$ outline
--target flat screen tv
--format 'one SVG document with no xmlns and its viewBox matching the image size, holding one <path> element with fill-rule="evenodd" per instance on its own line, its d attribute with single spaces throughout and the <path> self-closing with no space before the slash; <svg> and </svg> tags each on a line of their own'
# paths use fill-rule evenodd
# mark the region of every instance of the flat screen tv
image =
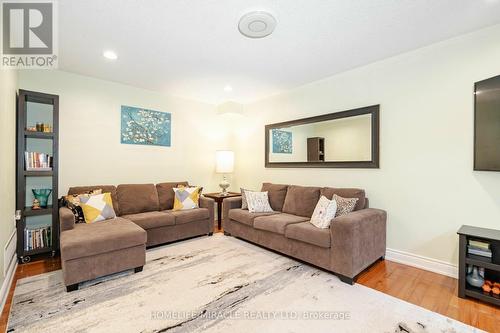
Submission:
<svg viewBox="0 0 500 333">
<path fill-rule="evenodd" d="M 500 171 L 500 75 L 495 77 L 475 83 L 475 94 L 474 149 L 474 170 L 483 171 Z"/>
</svg>

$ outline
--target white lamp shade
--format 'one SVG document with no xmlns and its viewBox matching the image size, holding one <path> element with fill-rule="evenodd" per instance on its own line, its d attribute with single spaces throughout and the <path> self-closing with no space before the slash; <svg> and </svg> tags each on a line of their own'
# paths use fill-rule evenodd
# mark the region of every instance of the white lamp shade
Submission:
<svg viewBox="0 0 500 333">
<path fill-rule="evenodd" d="M 222 150 L 220 151 L 216 151 L 216 173 L 232 173 L 234 168 L 234 151 Z"/>
</svg>

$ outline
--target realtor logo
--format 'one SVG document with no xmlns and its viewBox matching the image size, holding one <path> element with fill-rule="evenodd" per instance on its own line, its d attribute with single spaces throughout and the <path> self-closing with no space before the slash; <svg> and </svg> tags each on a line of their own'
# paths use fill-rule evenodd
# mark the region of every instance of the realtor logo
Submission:
<svg viewBox="0 0 500 333">
<path fill-rule="evenodd" d="M 2 1 L 2 52 L 1 67 L 6 68 L 29 69 L 38 68 L 57 68 L 56 41 L 56 25 L 55 2 L 50 0 L 44 1 L 35 1 L 30 2 L 12 1 Z"/>
</svg>

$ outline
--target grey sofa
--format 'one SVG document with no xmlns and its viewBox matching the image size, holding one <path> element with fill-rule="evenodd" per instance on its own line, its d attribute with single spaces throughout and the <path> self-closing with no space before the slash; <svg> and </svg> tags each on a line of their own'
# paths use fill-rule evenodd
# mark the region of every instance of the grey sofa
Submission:
<svg viewBox="0 0 500 333">
<path fill-rule="evenodd" d="M 224 214 L 223 227 L 225 235 L 231 235 L 257 244 L 309 263 L 335 273 L 344 282 L 353 284 L 357 275 L 380 258 L 385 257 L 386 245 L 386 212 L 379 209 L 368 208 L 368 200 L 365 196 L 364 190 L 357 189 L 318 187 L 309 187 L 264 183 L 261 191 L 268 191 L 269 198 L 273 213 L 251 213 L 247 210 L 241 209 L 241 197 L 225 199 L 224 204 Z M 340 196 L 348 198 L 356 197 L 358 200 L 354 211 L 346 215 L 334 218 L 329 229 L 320 229 L 308 222 L 321 195 L 331 199 L 334 193 Z"/>
<path fill-rule="evenodd" d="M 65 207 L 60 207 L 60 243 L 61 259 L 64 281 L 68 291 L 77 290 L 79 283 L 106 275 L 130 269 L 140 272 L 145 262 L 145 251 L 146 247 L 202 235 L 212 235 L 214 223 L 214 200 L 200 196 L 199 208 L 189 210 L 173 211 L 174 192 L 173 188 L 179 185 L 188 186 L 188 182 L 171 182 L 158 184 L 125 184 L 116 186 L 106 185 L 75 187 L 69 189 L 68 194 L 77 194 L 96 189 L 111 193 L 114 209 L 117 217 L 113 219 L 90 224 L 82 223 L 75 223 L 75 218 L 71 210 Z"/>
</svg>

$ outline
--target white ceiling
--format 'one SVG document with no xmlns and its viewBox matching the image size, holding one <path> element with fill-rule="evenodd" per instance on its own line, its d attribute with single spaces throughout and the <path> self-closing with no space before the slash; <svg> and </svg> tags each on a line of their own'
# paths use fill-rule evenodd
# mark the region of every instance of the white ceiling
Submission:
<svg viewBox="0 0 500 333">
<path fill-rule="evenodd" d="M 216 104 L 228 100 L 245 103 L 290 89 L 356 67 L 500 22 L 500 0 L 230 0 L 59 0 L 59 69 Z M 273 34 L 263 39 L 249 39 L 242 36 L 237 29 L 238 19 L 249 10 L 266 10 L 273 14 L 278 23 Z M 118 60 L 112 62 L 101 55 L 105 49 L 113 49 L 118 55 Z M 234 88 L 232 92 L 223 91 L 228 84 Z"/>
</svg>

